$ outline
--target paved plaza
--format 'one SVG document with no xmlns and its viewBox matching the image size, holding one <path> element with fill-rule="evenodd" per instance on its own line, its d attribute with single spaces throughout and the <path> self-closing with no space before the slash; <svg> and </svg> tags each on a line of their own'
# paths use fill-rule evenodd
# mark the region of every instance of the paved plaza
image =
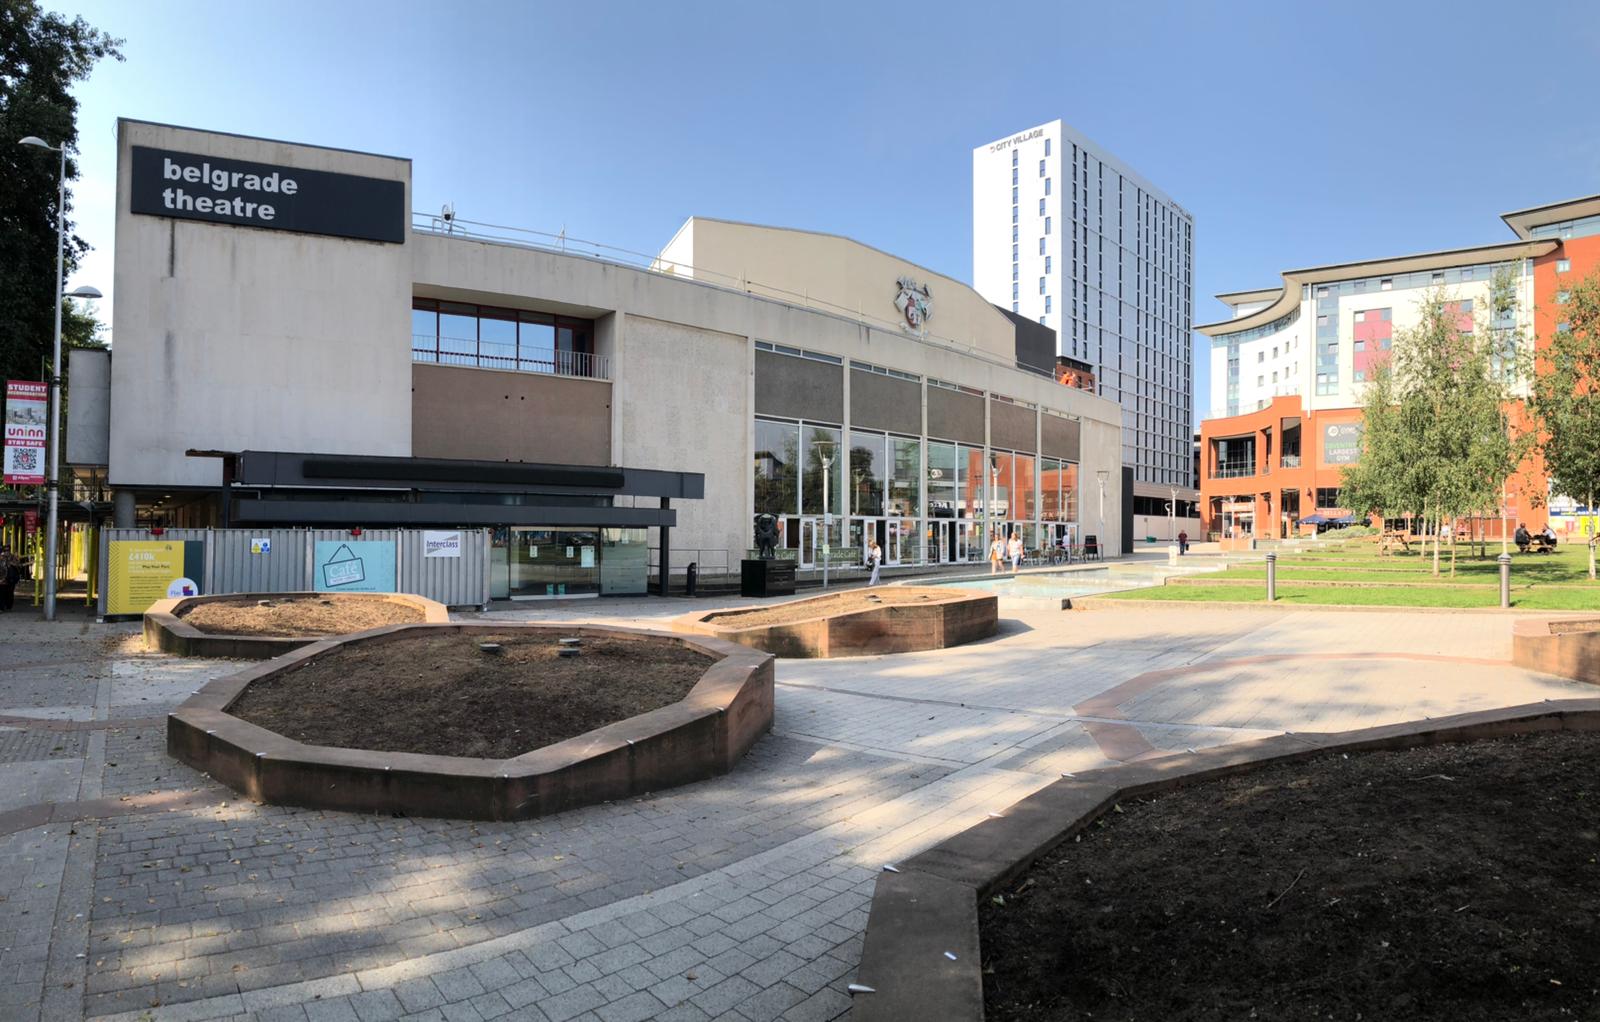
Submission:
<svg viewBox="0 0 1600 1022">
<path fill-rule="evenodd" d="M 239 664 L 144 654 L 133 626 L 0 617 L 0 1019 L 442 1020 L 829 1019 L 846 1015 L 876 873 L 1072 771 L 1296 730 L 1331 731 L 1594 692 L 1591 688 L 1510 666 L 1510 618 L 1485 614 L 1177 609 L 1008 614 L 996 639 L 937 653 L 777 664 L 777 726 L 728 777 L 526 823 L 498 824 L 351 815 L 255 805 L 164 755 L 163 716 L 198 686 Z M 668 616 L 732 601 L 609 600 L 535 605 L 468 618 L 662 624 Z"/>
</svg>

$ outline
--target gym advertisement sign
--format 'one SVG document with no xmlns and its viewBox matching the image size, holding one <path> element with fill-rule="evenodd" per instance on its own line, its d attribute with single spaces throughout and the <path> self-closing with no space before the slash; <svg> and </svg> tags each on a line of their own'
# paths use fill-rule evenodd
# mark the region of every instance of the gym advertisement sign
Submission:
<svg viewBox="0 0 1600 1022">
<path fill-rule="evenodd" d="M 134 213 L 382 242 L 403 243 L 405 232 L 405 185 L 401 182 L 347 174 L 279 166 L 137 146 L 131 153 L 131 209 Z"/>
</svg>

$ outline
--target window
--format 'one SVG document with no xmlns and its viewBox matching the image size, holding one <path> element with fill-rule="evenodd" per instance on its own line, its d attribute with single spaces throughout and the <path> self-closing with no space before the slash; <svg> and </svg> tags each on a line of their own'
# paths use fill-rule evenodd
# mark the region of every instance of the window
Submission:
<svg viewBox="0 0 1600 1022">
<path fill-rule="evenodd" d="M 1013 166 L 1012 173 L 1012 181 L 1014 187 L 1019 184 L 1018 169 Z"/>
<path fill-rule="evenodd" d="M 1047 235 L 1051 234 L 1052 222 L 1051 217 L 1046 216 L 1044 223 L 1044 233 Z"/>
<path fill-rule="evenodd" d="M 1341 489 L 1337 488 L 1317 488 L 1316 493 L 1316 508 L 1321 509 L 1336 509 L 1340 508 Z"/>
<path fill-rule="evenodd" d="M 1012 248 L 1012 258 L 1014 262 L 1018 259 L 1019 252 L 1017 244 L 1013 243 Z"/>
<path fill-rule="evenodd" d="M 1018 202 L 1019 190 L 1015 185 L 1012 189 L 1012 201 L 1014 204 Z"/>
<path fill-rule="evenodd" d="M 1264 376 L 1258 374 L 1257 380 L 1257 384 L 1258 388 L 1264 386 Z"/>
<path fill-rule="evenodd" d="M 1017 150 L 1013 149 L 1012 154 L 1012 166 L 1015 167 L 1018 165 L 1019 154 Z"/>
<path fill-rule="evenodd" d="M 1557 292 L 1556 297 L 1556 302 L 1559 304 L 1567 304 L 1570 299 L 1570 290 L 1562 290 Z"/>
<path fill-rule="evenodd" d="M 1046 251 L 1046 244 L 1045 240 L 1042 236 L 1039 240 L 1039 251 L 1040 255 L 1044 255 Z"/>
<path fill-rule="evenodd" d="M 515 371 L 604 378 L 605 374 L 594 354 L 592 321 L 538 312 L 417 298 L 413 300 L 412 330 L 412 361 Z"/>
<path fill-rule="evenodd" d="M 1040 177 L 1044 177 L 1046 173 L 1046 160 L 1041 159 L 1039 162 L 1038 173 Z"/>
<path fill-rule="evenodd" d="M 1265 351 L 1258 351 L 1258 363 L 1264 362 L 1265 357 Z"/>
<path fill-rule="evenodd" d="M 1018 227 L 1014 223 L 1012 231 L 1012 239 L 1013 243 L 1017 242 L 1019 238 L 1019 231 Z"/>
<path fill-rule="evenodd" d="M 1039 293 L 1044 295 L 1046 288 L 1046 278 L 1042 276 L 1039 279 Z"/>
<path fill-rule="evenodd" d="M 1045 262 L 1044 266 L 1046 275 L 1050 273 L 1052 268 L 1052 257 L 1047 255 L 1045 258 Z"/>
<path fill-rule="evenodd" d="M 1431 283 L 1436 284 L 1444 283 L 1445 278 L 1445 274 L 1442 272 L 1432 272 Z"/>
<path fill-rule="evenodd" d="M 1012 309 L 1013 313 L 1019 312 L 1019 302 L 1014 300 L 1012 304 Z"/>
<path fill-rule="evenodd" d="M 1386 291 L 1392 289 L 1393 284 L 1392 278 L 1382 278 L 1380 281 L 1380 290 Z"/>
<path fill-rule="evenodd" d="M 1046 295 L 1045 298 L 1045 303 L 1044 310 L 1048 315 L 1052 310 L 1052 296 Z"/>
<path fill-rule="evenodd" d="M 1019 284 L 1015 282 L 1013 284 L 1013 300 L 1014 302 L 1018 300 L 1020 296 Z"/>
<path fill-rule="evenodd" d="M 1044 151 L 1047 158 L 1051 153 L 1051 140 L 1047 138 L 1044 141 Z"/>
<path fill-rule="evenodd" d="M 1018 207 L 1014 205 L 1012 209 L 1012 221 L 1014 225 L 1018 223 Z"/>
<path fill-rule="evenodd" d="M 1018 264 L 1014 263 L 1013 266 L 1013 281 L 1017 281 L 1020 279 L 1019 274 L 1019 268 Z"/>
<path fill-rule="evenodd" d="M 1571 260 L 1568 258 L 1557 259 L 1556 266 L 1556 272 L 1561 273 L 1570 272 L 1571 268 Z"/>
<path fill-rule="evenodd" d="M 1272 374 L 1272 382 L 1275 383 L 1279 382 L 1279 372 L 1275 370 Z"/>
</svg>

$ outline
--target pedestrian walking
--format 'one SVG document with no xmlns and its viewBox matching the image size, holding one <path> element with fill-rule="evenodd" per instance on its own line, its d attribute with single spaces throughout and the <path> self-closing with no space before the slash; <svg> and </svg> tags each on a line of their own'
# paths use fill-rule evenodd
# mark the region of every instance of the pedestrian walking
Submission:
<svg viewBox="0 0 1600 1022">
<path fill-rule="evenodd" d="M 1011 563 L 1011 569 L 1014 574 L 1019 570 L 1023 549 L 1023 543 L 1018 533 L 1012 533 L 1006 545 L 1007 555 Z"/>
<path fill-rule="evenodd" d="M 882 552 L 878 542 L 875 538 L 870 541 L 868 556 L 868 562 L 871 568 L 871 573 L 868 586 L 878 586 L 880 579 L 880 570 L 882 559 Z"/>
<path fill-rule="evenodd" d="M 21 574 L 20 560 L 7 548 L 0 548 L 0 612 L 8 612 L 13 609 L 15 589 Z"/>
<path fill-rule="evenodd" d="M 1188 535 L 1186 530 L 1181 530 L 1178 535 L 1179 555 L 1185 555 L 1187 551 L 1188 541 Z"/>
<path fill-rule="evenodd" d="M 992 574 L 998 573 L 1006 552 L 1006 546 L 1004 541 L 998 533 L 995 533 L 989 548 L 989 560 Z"/>
</svg>

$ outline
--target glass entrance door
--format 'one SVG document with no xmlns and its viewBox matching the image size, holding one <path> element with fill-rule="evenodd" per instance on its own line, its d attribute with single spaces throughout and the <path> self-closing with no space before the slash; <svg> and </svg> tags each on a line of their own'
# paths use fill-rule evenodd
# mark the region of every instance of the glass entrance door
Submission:
<svg viewBox="0 0 1600 1022">
<path fill-rule="evenodd" d="M 556 598 L 598 595 L 600 588 L 599 559 L 599 535 L 597 530 L 576 528 L 516 528 L 512 530 L 508 552 L 509 593 L 512 598 Z"/>
</svg>

